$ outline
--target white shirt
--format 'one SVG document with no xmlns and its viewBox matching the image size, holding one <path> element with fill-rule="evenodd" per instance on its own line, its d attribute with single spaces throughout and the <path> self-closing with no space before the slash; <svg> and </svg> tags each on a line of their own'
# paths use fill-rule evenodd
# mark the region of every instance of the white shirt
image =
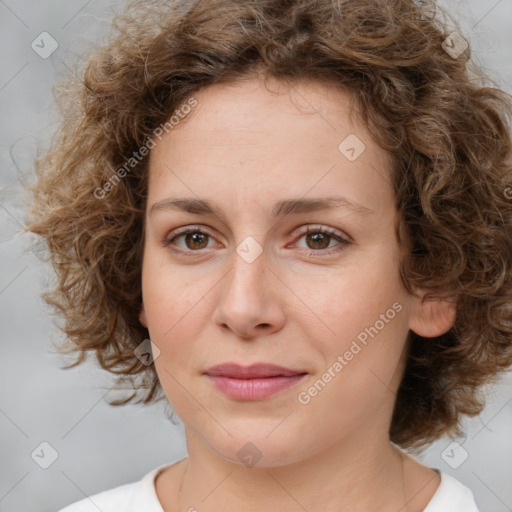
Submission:
<svg viewBox="0 0 512 512">
<path fill-rule="evenodd" d="M 98 510 L 105 512 L 164 512 L 156 493 L 155 480 L 158 473 L 177 462 L 159 466 L 148 473 L 139 481 L 122 485 L 93 495 L 72 504 L 57 512 L 98 512 Z M 433 468 L 441 477 L 440 485 L 423 512 L 479 512 L 471 490 L 450 475 Z M 200 503 L 195 507 L 200 511 Z"/>
</svg>

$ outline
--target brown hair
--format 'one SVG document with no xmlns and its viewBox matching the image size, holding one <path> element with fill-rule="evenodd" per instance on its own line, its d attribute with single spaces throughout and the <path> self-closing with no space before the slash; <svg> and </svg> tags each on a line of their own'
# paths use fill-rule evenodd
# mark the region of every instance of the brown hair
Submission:
<svg viewBox="0 0 512 512">
<path fill-rule="evenodd" d="M 443 11 L 424 10 L 411 0 L 370 1 L 366 0 L 253 0 L 131 1 L 114 20 L 115 33 L 106 44 L 88 54 L 82 81 L 72 76 L 55 89 L 64 117 L 48 152 L 36 161 L 38 180 L 34 187 L 28 230 L 45 237 L 57 279 L 56 287 L 44 297 L 65 320 L 62 330 L 73 343 L 59 350 L 79 353 L 74 366 L 82 362 L 86 353 L 94 351 L 102 367 L 118 375 L 117 381 L 131 381 L 135 390 L 146 389 L 143 404 L 164 398 L 153 364 L 146 367 L 134 354 L 134 349 L 150 334 L 137 320 L 141 302 L 141 270 L 148 169 L 148 157 L 126 164 L 156 130 L 195 92 L 208 85 L 242 80 L 256 69 L 264 69 L 268 76 L 288 81 L 309 79 L 350 91 L 357 102 L 359 114 L 378 144 L 397 159 L 392 179 L 400 218 L 413 244 L 401 262 L 400 277 L 409 293 L 418 288 L 428 290 L 428 297 L 457 298 L 456 325 L 442 336 L 425 340 L 410 331 L 407 366 L 397 397 L 389 438 L 401 447 L 419 448 L 447 433 L 461 434 L 459 423 L 462 414 L 475 415 L 484 407 L 480 388 L 512 363 L 512 190 L 507 185 L 512 179 L 510 122 L 512 107 L 509 95 L 485 83 L 486 78 L 470 60 L 470 48 L 457 56 L 447 52 L 448 25 L 440 19 Z M 126 173 L 110 187 L 104 187 L 124 165 Z M 137 396 L 136 392 L 112 405 L 127 403 Z"/>
</svg>

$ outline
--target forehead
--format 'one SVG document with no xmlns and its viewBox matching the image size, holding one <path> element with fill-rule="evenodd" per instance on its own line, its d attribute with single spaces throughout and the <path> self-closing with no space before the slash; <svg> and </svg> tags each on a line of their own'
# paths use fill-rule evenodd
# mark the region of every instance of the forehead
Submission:
<svg viewBox="0 0 512 512">
<path fill-rule="evenodd" d="M 177 196 L 221 197 L 232 201 L 235 196 L 246 204 L 259 203 L 267 197 L 273 202 L 280 193 L 284 197 L 299 197 L 310 193 L 315 196 L 337 193 L 352 197 L 354 201 L 384 207 L 389 200 L 391 157 L 375 143 L 357 115 L 354 99 L 348 92 L 311 81 L 294 83 L 272 80 L 265 85 L 261 79 L 253 78 L 241 82 L 213 85 L 193 94 L 197 104 L 183 122 L 176 125 L 157 145 L 150 153 L 150 196 L 156 201 L 176 192 Z"/>
<path fill-rule="evenodd" d="M 366 129 L 358 117 L 354 96 L 346 90 L 330 85 L 323 84 L 313 80 L 289 82 L 272 78 L 265 82 L 258 76 L 233 82 L 216 84 L 202 89 L 194 94 L 197 105 L 185 121 L 177 124 L 173 130 L 175 139 L 180 131 L 183 138 L 188 138 L 192 132 L 200 131 L 208 136 L 209 141 L 213 141 L 220 147 L 226 145 L 224 137 L 228 134 L 241 138 L 246 134 L 253 135 L 256 142 L 260 142 L 264 135 L 273 136 L 276 128 L 288 125 L 288 130 L 281 132 L 279 142 L 283 144 L 288 135 L 297 135 L 303 128 L 310 129 L 316 125 L 322 128 L 318 136 L 327 129 L 334 134 L 339 131 L 341 120 L 344 129 L 366 136 Z M 326 137 L 316 137 L 316 142 L 322 142 Z M 194 127 L 186 129 L 191 122 Z M 337 137 L 343 134 L 338 132 Z"/>
</svg>

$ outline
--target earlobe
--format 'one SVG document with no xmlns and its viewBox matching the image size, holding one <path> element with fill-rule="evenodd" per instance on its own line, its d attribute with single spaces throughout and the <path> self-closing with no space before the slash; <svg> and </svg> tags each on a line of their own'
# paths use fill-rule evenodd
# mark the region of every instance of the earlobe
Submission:
<svg viewBox="0 0 512 512">
<path fill-rule="evenodd" d="M 148 328 L 146 315 L 145 313 L 144 304 L 142 304 L 141 307 L 139 314 L 139 320 L 142 325 L 146 328 Z"/>
<path fill-rule="evenodd" d="M 436 337 L 446 333 L 453 327 L 456 317 L 456 300 L 446 299 L 427 299 L 423 296 L 416 298 L 413 307 L 413 311 L 410 317 L 409 324 L 409 328 L 418 335 L 424 337 Z"/>
</svg>

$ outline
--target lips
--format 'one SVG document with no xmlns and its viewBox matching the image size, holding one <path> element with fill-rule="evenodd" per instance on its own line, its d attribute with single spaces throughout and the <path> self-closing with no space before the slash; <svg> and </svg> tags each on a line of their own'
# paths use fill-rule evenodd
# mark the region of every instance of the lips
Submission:
<svg viewBox="0 0 512 512">
<path fill-rule="evenodd" d="M 257 379 L 281 376 L 290 377 L 308 373 L 302 370 L 294 370 L 285 367 L 264 363 L 257 363 L 250 366 L 243 366 L 233 363 L 226 363 L 214 366 L 208 369 L 204 372 L 208 375 L 213 376 L 227 377 L 239 379 Z"/>
<path fill-rule="evenodd" d="M 242 401 L 257 401 L 266 399 L 296 385 L 306 376 L 307 372 L 264 363 L 258 363 L 247 367 L 232 363 L 224 363 L 210 368 L 204 373 L 215 388 L 231 399 Z"/>
</svg>

